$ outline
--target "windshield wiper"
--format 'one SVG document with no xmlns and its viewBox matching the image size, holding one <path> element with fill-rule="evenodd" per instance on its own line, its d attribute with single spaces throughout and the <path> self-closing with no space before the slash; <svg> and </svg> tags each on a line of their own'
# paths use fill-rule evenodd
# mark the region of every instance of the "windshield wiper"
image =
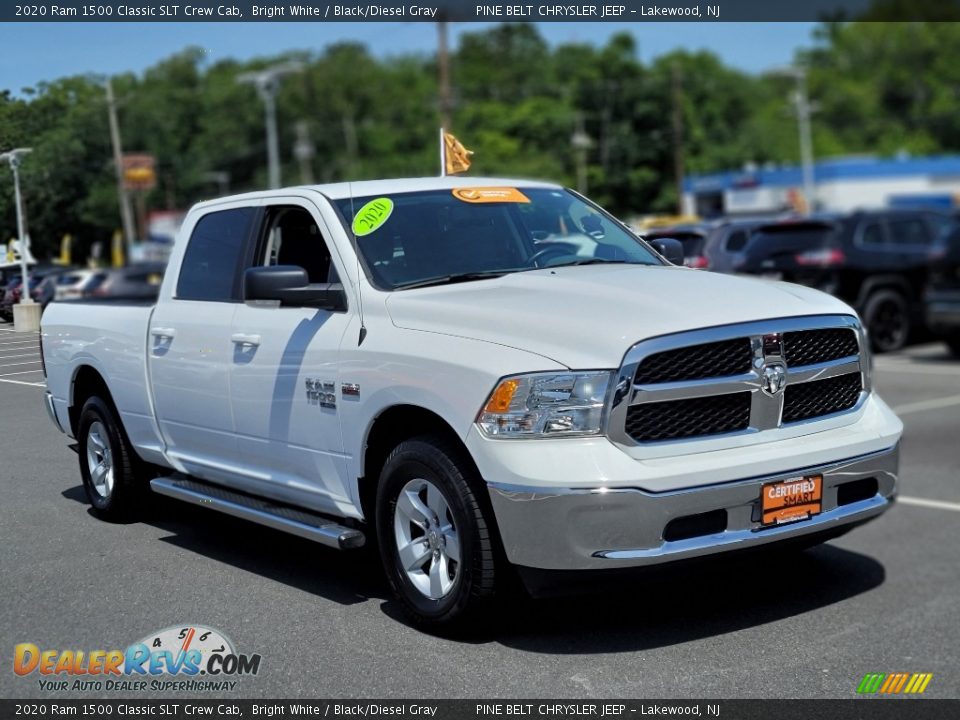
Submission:
<svg viewBox="0 0 960 720">
<path fill-rule="evenodd" d="M 543 269 L 551 269 L 561 267 L 577 266 L 599 264 L 649 264 L 644 262 L 618 259 L 588 258 L 558 264 L 546 265 Z"/>
<path fill-rule="evenodd" d="M 458 273 L 438 276 L 400 285 L 395 288 L 401 290 L 426 287 L 445 285 L 484 279 L 497 278 L 517 270 L 506 269 L 504 270 L 496 270 L 473 272 Z"/>
</svg>

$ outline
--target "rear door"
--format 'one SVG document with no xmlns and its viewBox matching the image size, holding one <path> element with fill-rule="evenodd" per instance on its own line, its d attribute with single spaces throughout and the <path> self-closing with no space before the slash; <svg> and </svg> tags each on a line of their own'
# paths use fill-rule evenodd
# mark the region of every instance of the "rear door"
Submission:
<svg viewBox="0 0 960 720">
<path fill-rule="evenodd" d="M 318 510 L 336 510 L 349 496 L 342 480 L 347 475 L 338 413 L 342 402 L 338 362 L 339 348 L 350 318 L 348 312 L 256 302 L 238 305 L 233 320 L 230 380 L 240 460 L 246 469 L 245 490 Z M 338 281 L 344 276 L 327 228 L 316 207 L 308 200 L 294 197 L 273 199 L 264 208 L 255 252 L 249 266 L 295 265 L 306 269 L 312 285 Z"/>
<path fill-rule="evenodd" d="M 181 262 L 179 276 L 168 280 L 149 324 L 147 341 L 149 370 L 157 420 L 170 457 L 181 464 L 186 472 L 210 480 L 226 482 L 239 471 L 230 397 L 230 376 L 234 347 L 230 339 L 233 320 L 240 298 L 239 276 L 247 257 L 252 228 L 259 211 L 253 207 L 236 207 L 203 215 L 193 228 Z"/>
</svg>

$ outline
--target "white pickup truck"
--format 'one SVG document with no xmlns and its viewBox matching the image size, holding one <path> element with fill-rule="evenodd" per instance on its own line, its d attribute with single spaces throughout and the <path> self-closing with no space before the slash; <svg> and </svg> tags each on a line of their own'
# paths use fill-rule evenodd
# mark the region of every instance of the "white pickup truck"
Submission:
<svg viewBox="0 0 960 720">
<path fill-rule="evenodd" d="M 854 310 L 828 295 L 797 285 L 714 274 L 671 265 L 678 242 L 646 244 L 610 215 L 573 191 L 547 183 L 467 178 L 436 178 L 332 184 L 247 194 L 199 204 L 187 215 L 155 303 L 64 302 L 48 307 L 41 326 L 49 415 L 60 429 L 77 440 L 83 485 L 96 513 L 107 520 L 133 512 L 148 489 L 348 550 L 375 538 L 391 587 L 416 621 L 436 625 L 460 621 L 487 607 L 513 571 L 535 592 L 556 581 L 558 573 L 624 570 L 775 543 L 811 544 L 837 535 L 886 511 L 896 495 L 901 422 L 872 389 L 868 343 Z"/>
</svg>

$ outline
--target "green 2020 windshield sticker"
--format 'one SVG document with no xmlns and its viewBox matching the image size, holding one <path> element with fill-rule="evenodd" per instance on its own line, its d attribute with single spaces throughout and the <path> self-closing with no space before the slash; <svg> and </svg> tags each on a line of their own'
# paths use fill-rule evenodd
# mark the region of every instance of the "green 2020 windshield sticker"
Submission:
<svg viewBox="0 0 960 720">
<path fill-rule="evenodd" d="M 358 237 L 364 236 L 372 233 L 381 227 L 391 215 L 394 207 L 393 200 L 383 197 L 372 200 L 365 204 L 355 215 L 352 226 L 354 234 Z"/>
</svg>

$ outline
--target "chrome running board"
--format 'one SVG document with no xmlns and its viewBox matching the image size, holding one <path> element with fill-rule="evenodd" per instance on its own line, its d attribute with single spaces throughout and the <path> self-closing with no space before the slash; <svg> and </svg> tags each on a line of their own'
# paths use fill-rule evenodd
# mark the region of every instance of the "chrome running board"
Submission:
<svg viewBox="0 0 960 720">
<path fill-rule="evenodd" d="M 154 492 L 244 519 L 317 542 L 328 547 L 344 550 L 362 547 L 366 537 L 361 531 L 341 525 L 320 515 L 306 511 L 273 503 L 267 500 L 235 492 L 222 487 L 177 474 L 155 478 L 149 482 Z"/>
</svg>

